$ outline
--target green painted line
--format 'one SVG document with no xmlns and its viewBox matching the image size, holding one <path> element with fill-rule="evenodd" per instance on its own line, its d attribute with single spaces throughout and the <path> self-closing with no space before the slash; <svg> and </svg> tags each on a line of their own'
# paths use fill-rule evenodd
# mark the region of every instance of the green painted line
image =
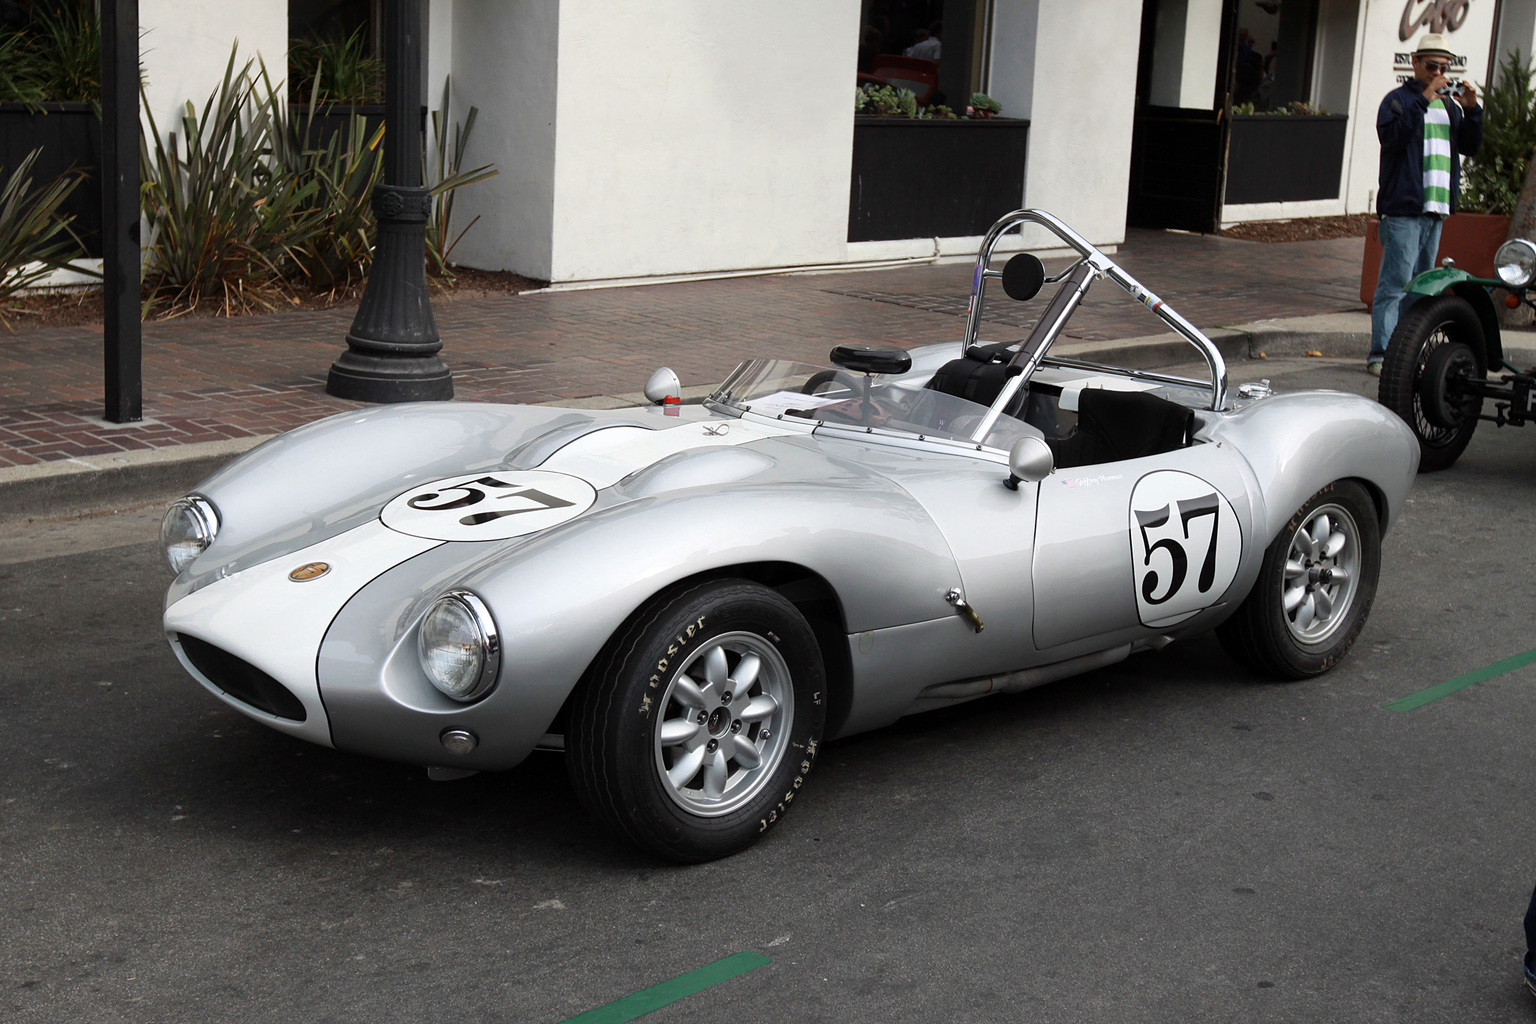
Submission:
<svg viewBox="0 0 1536 1024">
<path fill-rule="evenodd" d="M 1403 712 L 1410 711 L 1463 689 L 1536 662 L 1536 649 L 1503 660 L 1494 664 L 1384 704 L 1385 709 Z"/>
<path fill-rule="evenodd" d="M 568 1019 L 561 1024 L 625 1024 L 662 1007 L 771 962 L 767 956 L 751 951 L 738 953 Z"/>
</svg>

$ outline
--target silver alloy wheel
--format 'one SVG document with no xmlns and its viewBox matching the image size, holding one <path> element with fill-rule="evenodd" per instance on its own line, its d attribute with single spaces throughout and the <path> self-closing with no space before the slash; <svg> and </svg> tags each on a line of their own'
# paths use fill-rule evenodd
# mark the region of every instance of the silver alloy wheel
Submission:
<svg viewBox="0 0 1536 1024">
<path fill-rule="evenodd" d="M 1293 637 L 1304 644 L 1314 645 L 1324 642 L 1346 622 L 1357 592 L 1360 563 L 1360 532 L 1352 515 L 1338 504 L 1326 504 L 1316 508 L 1292 538 L 1284 569 L 1282 604 L 1287 624 Z"/>
<path fill-rule="evenodd" d="M 773 643 L 752 632 L 733 632 L 714 637 L 677 670 L 661 698 L 654 741 L 655 764 L 665 791 L 681 808 L 695 815 L 716 816 L 730 813 L 752 799 L 769 782 L 787 747 L 795 700 L 789 668 Z"/>
</svg>

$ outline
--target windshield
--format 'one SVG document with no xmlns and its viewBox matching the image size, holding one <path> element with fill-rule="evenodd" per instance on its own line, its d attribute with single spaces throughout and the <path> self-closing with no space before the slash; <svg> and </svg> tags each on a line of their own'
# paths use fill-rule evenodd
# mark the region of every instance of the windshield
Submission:
<svg viewBox="0 0 1536 1024">
<path fill-rule="evenodd" d="M 926 375 L 915 380 L 885 375 L 863 375 L 849 371 L 796 362 L 760 359 L 742 362 L 710 397 L 709 401 L 738 411 L 785 418 L 797 418 L 837 427 L 871 428 L 875 431 L 973 443 L 971 435 L 989 410 L 986 406 L 924 388 Z M 1034 431 L 1019 420 L 1003 415 L 981 443 L 986 447 L 1007 451 L 1015 440 Z"/>
</svg>

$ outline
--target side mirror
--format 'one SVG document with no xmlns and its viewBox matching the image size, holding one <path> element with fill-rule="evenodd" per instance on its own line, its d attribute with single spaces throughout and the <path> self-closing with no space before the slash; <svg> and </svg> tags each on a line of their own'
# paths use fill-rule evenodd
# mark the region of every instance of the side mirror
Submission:
<svg viewBox="0 0 1536 1024">
<path fill-rule="evenodd" d="M 673 370 L 667 367 L 662 367 L 654 372 L 647 381 L 644 387 L 644 394 L 648 402 L 658 405 L 666 404 L 670 398 L 672 403 L 681 402 L 681 387 L 679 378 Z"/>
<path fill-rule="evenodd" d="M 1009 489 L 1016 490 L 1021 481 L 1038 482 L 1054 471 L 1054 456 L 1043 436 L 1028 436 L 1018 439 L 1012 446 L 1009 456 L 1010 477 L 1007 482 Z"/>
</svg>

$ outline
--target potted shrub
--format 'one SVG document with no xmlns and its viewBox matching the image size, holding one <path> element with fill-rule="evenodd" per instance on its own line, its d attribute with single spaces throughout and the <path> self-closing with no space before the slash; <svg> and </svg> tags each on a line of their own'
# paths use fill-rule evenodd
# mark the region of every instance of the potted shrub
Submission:
<svg viewBox="0 0 1536 1024">
<path fill-rule="evenodd" d="M 919 109 L 912 92 L 883 86 L 862 86 L 856 97 L 848 241 L 982 235 L 1001 212 L 1018 208 L 1022 203 L 1028 120 L 999 117 L 1000 107 L 983 93 L 972 96 L 967 118 L 942 105 Z"/>
<path fill-rule="evenodd" d="M 92 0 L 76 0 L 64 3 L 28 5 L 26 16 L 12 27 L 0 31 L 0 164 L 10 172 L 36 151 L 29 173 L 36 181 L 52 181 L 67 175 L 77 175 L 80 185 L 63 199 L 58 213 L 70 219 L 89 256 L 99 257 L 101 213 L 100 126 L 94 107 L 100 97 L 100 29 Z"/>
<path fill-rule="evenodd" d="M 1339 195 L 1348 117 L 1328 113 L 1298 102 L 1271 111 L 1256 111 L 1252 103 L 1232 107 L 1224 203 L 1239 204 L 1337 199 Z"/>
</svg>

